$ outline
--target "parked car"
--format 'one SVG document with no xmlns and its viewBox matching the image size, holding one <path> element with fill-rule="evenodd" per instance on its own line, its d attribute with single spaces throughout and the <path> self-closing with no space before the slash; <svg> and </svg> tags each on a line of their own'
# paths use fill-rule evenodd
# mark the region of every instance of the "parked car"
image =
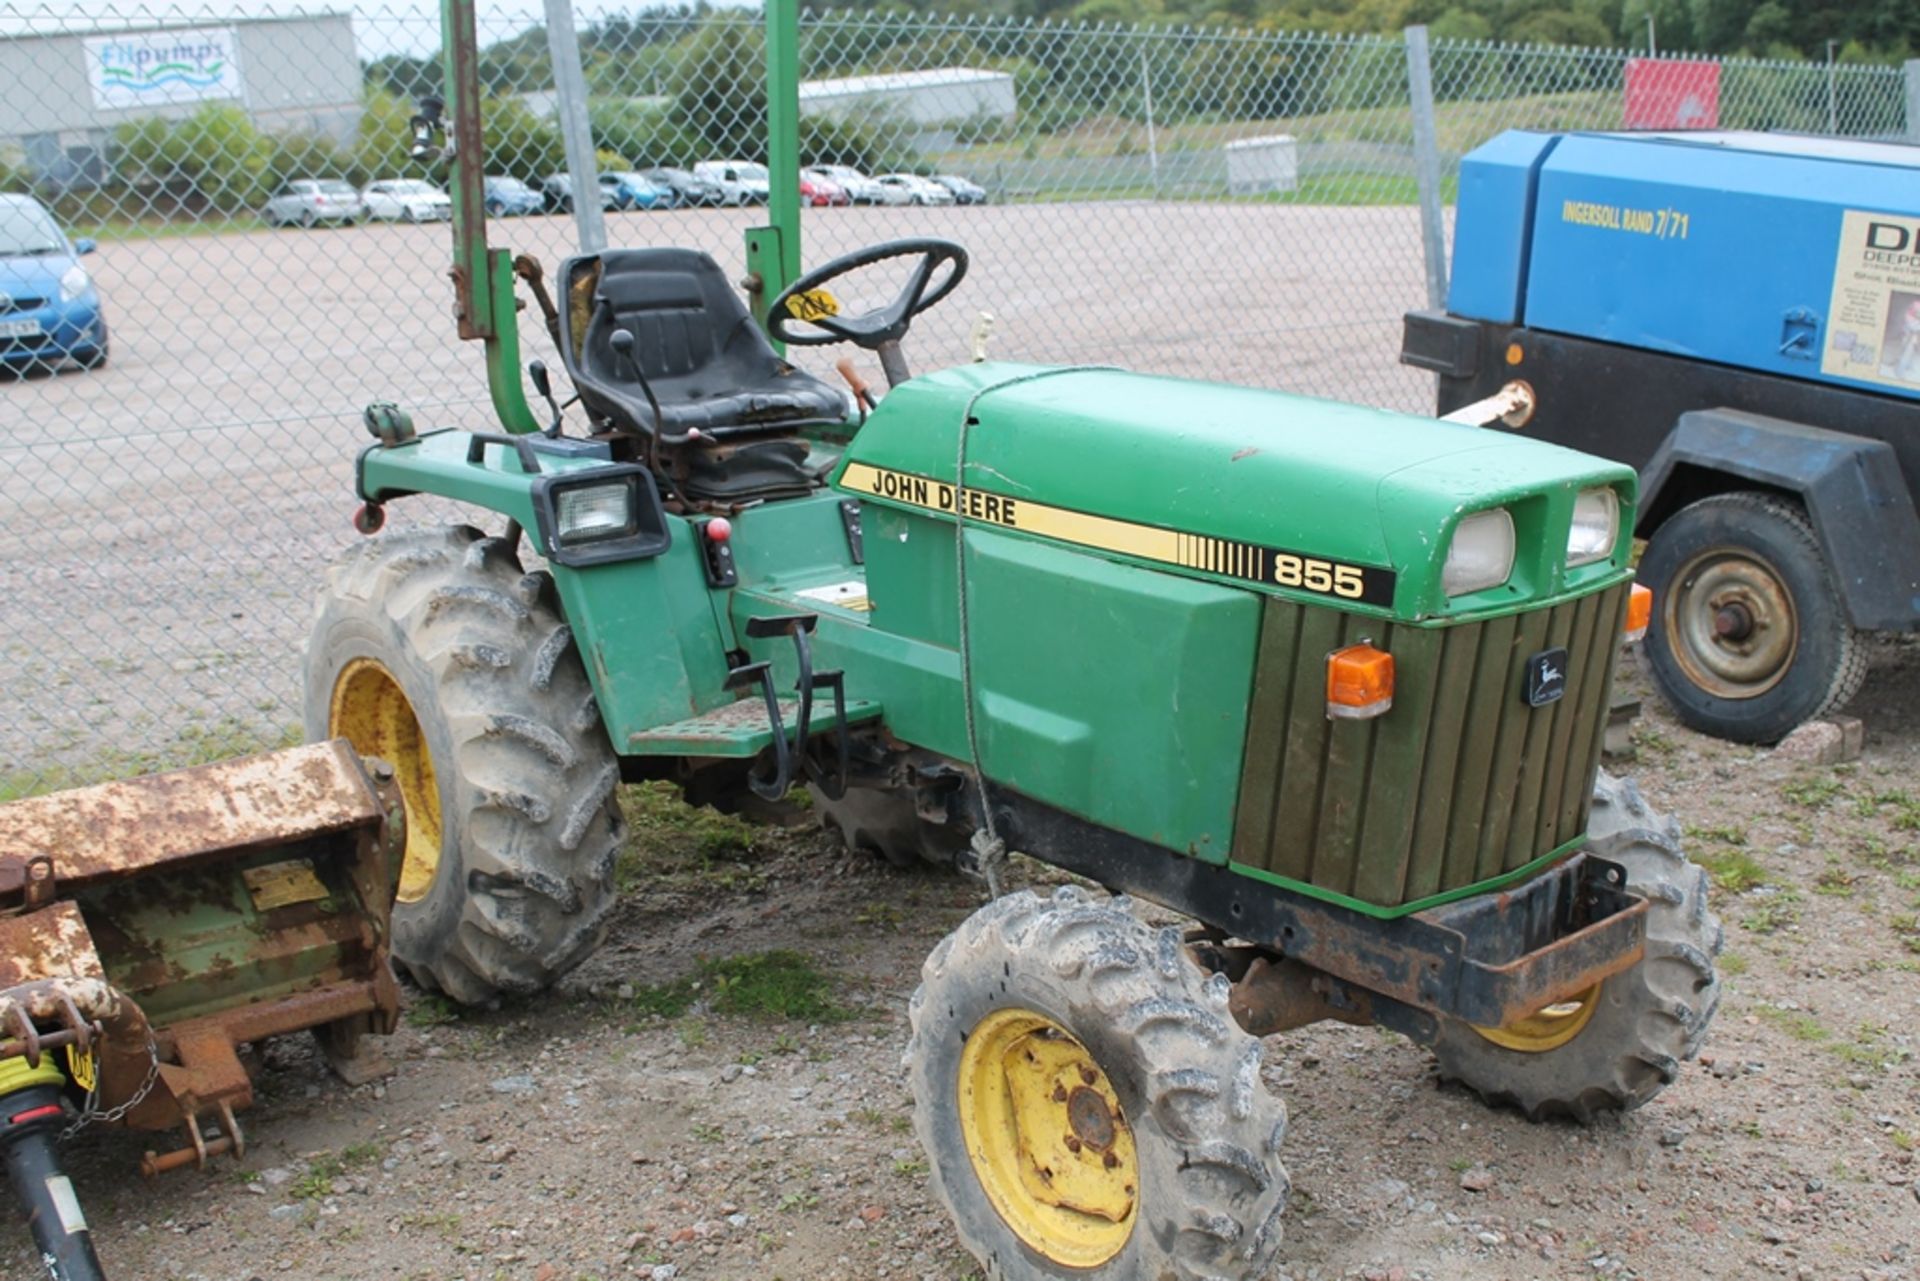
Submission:
<svg viewBox="0 0 1920 1281">
<path fill-rule="evenodd" d="M 298 179 L 287 182 L 268 201 L 263 211 L 264 219 L 269 225 L 279 227 L 294 225 L 311 228 L 324 221 L 353 225 L 367 218 L 367 208 L 358 191 L 350 184 L 341 180 Z"/>
<path fill-rule="evenodd" d="M 987 203 L 989 197 L 986 189 L 973 181 L 957 175 L 934 175 L 931 180 L 949 190 L 953 195 L 957 204 L 966 205 Z"/>
<path fill-rule="evenodd" d="M 673 191 L 680 206 L 712 206 L 726 203 L 725 192 L 719 183 L 698 176 L 689 170 L 673 167 L 661 167 L 642 171 L 643 175 L 656 185 L 666 187 Z"/>
<path fill-rule="evenodd" d="M 699 162 L 694 169 L 694 175 L 718 186 L 722 192 L 722 203 L 733 206 L 766 203 L 769 192 L 769 178 L 766 166 L 758 163 L 733 160 Z"/>
<path fill-rule="evenodd" d="M 12 369 L 49 368 L 68 358 L 86 369 L 105 365 L 109 352 L 108 330 L 96 285 L 78 259 L 95 251 L 95 242 L 88 237 L 70 241 L 47 210 L 32 195 L 0 193 L 0 365 Z"/>
<path fill-rule="evenodd" d="M 821 177 L 845 190 L 853 204 L 903 204 L 907 202 L 886 186 L 846 165 L 834 164 L 806 166 L 804 172 Z"/>
<path fill-rule="evenodd" d="M 520 179 L 506 176 L 487 176 L 483 184 L 485 210 L 489 216 L 518 216 L 542 212 L 546 206 L 542 195 Z"/>
<path fill-rule="evenodd" d="M 802 172 L 799 178 L 800 197 L 803 205 L 822 207 L 834 205 L 848 205 L 852 202 L 847 191 L 836 183 L 813 172 Z"/>
<path fill-rule="evenodd" d="M 542 180 L 540 190 L 546 210 L 550 212 L 572 212 L 574 208 L 572 177 L 566 173 L 557 173 L 548 176 Z M 614 195 L 603 186 L 598 188 L 598 198 L 601 209 L 608 210 L 614 208 Z"/>
<path fill-rule="evenodd" d="M 602 190 L 613 197 L 612 207 L 621 210 L 671 208 L 677 202 L 672 189 L 655 183 L 640 173 L 631 170 L 600 173 L 598 180 Z"/>
<path fill-rule="evenodd" d="M 930 179 L 910 174 L 895 173 L 880 176 L 877 180 L 880 184 L 904 196 L 900 202 L 923 206 L 950 205 L 957 203 L 953 192 L 943 185 Z"/>
<path fill-rule="evenodd" d="M 361 193 L 368 218 L 417 222 L 451 219 L 452 203 L 448 194 L 433 184 L 417 179 L 385 179 L 369 183 Z"/>
</svg>

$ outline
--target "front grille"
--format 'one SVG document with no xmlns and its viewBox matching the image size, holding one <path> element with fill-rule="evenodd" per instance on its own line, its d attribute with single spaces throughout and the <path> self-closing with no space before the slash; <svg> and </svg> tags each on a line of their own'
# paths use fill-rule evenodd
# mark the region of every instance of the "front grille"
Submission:
<svg viewBox="0 0 1920 1281">
<path fill-rule="evenodd" d="M 1629 588 L 1623 583 L 1546 609 L 1452 626 L 1413 627 L 1269 597 L 1265 608 L 1232 849 L 1233 862 L 1379 907 L 1395 908 L 1484 881 L 1523 866 L 1583 833 L 1608 710 L 1609 692 Z M 1363 639 L 1392 654 L 1397 666 L 1393 707 L 1372 721 L 1330 720 L 1325 714 L 1326 656 Z M 1530 708 L 1524 693 L 1526 660 L 1555 646 L 1567 649 L 1570 664 L 1564 697 L 1542 708 Z"/>
</svg>

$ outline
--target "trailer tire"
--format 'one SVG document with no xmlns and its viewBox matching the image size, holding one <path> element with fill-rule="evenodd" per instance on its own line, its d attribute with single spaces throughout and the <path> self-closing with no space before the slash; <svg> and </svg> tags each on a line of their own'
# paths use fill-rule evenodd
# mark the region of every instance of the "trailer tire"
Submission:
<svg viewBox="0 0 1920 1281">
<path fill-rule="evenodd" d="M 1803 722 L 1842 707 L 1856 695 L 1867 672 L 1867 657 L 1803 507 L 1773 494 L 1744 491 L 1711 496 L 1682 508 L 1656 530 L 1639 569 L 1655 596 L 1655 616 L 1644 646 L 1656 683 L 1683 723 L 1703 732 L 1742 743 L 1773 744 Z"/>
<path fill-rule="evenodd" d="M 327 575 L 304 661 L 305 727 L 309 739 L 348 736 L 358 749 L 392 761 L 408 804 L 408 853 L 397 875 L 392 947 L 395 959 L 422 984 L 468 1004 L 541 990 L 583 960 L 599 942 L 615 899 L 612 868 L 625 831 L 615 795 L 620 774 L 585 673 L 545 573 L 524 573 L 512 545 L 467 526 L 399 532 L 361 542 Z"/>
<path fill-rule="evenodd" d="M 1189 959 L 1178 927 L 1153 930 L 1130 914 L 1127 903 L 1066 886 L 1045 899 L 1024 890 L 978 910 L 931 952 L 910 1007 L 912 1034 L 904 1063 L 916 1104 L 915 1125 L 937 1194 L 990 1281 L 1053 1281 L 1065 1274 L 1091 1281 L 1253 1281 L 1265 1277 L 1280 1245 L 1288 1176 L 1279 1154 L 1286 1127 L 1285 1107 L 1260 1080 L 1261 1043 L 1241 1030 L 1227 1009 L 1227 978 L 1208 974 Z M 1065 1210 L 1055 1196 L 1084 1208 Z"/>
<path fill-rule="evenodd" d="M 1601 773 L 1596 783 L 1587 849 L 1627 868 L 1628 888 L 1649 898 L 1645 956 L 1632 968 L 1597 984 L 1559 1026 L 1538 1015 L 1524 1037 L 1516 1026 L 1489 1032 L 1456 1020 L 1443 1020 L 1433 1048 L 1442 1078 L 1466 1085 L 1491 1105 L 1515 1107 L 1532 1120 L 1564 1115 L 1585 1124 L 1603 1112 L 1639 1108 L 1676 1079 L 1680 1063 L 1696 1056 L 1718 1007 L 1720 991 L 1715 965 L 1724 931 L 1707 904 L 1707 872 L 1688 861 L 1678 846 L 1676 824 L 1647 805 L 1634 783 Z"/>
</svg>

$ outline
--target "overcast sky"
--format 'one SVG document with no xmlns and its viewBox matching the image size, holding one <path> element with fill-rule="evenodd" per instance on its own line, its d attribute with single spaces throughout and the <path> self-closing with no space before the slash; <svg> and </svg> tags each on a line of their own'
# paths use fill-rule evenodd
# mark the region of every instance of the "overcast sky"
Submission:
<svg viewBox="0 0 1920 1281">
<path fill-rule="evenodd" d="M 356 0 L 330 4 L 319 0 L 71 0 L 67 3 L 46 3 L 33 0 L 0 0 L 0 38 L 50 30 L 105 32 L 119 28 L 164 25 L 216 25 L 239 18 L 346 12 L 351 15 L 359 55 L 366 60 L 393 53 L 424 55 L 436 50 L 439 38 L 439 0 Z M 545 22 L 544 0 L 477 0 L 477 24 L 483 45 Z M 585 25 L 613 14 L 630 13 L 644 6 L 644 0 L 623 4 L 600 0 L 577 0 L 572 4 L 576 25 Z M 709 0 L 719 7 L 758 7 L 758 0 Z"/>
</svg>

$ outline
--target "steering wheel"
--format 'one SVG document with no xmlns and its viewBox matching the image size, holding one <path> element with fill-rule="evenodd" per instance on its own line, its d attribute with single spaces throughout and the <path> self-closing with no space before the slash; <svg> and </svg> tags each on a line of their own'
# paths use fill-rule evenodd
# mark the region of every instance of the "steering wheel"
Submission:
<svg viewBox="0 0 1920 1281">
<path fill-rule="evenodd" d="M 955 242 L 934 238 L 912 238 L 886 242 L 831 260 L 793 282 L 770 304 L 767 314 L 769 335 L 777 341 L 798 346 L 824 346 L 848 340 L 870 352 L 897 341 L 907 333 L 913 317 L 944 299 L 965 277 L 969 261 L 967 251 Z M 825 284 L 852 271 L 889 259 L 921 255 L 906 285 L 891 303 L 856 317 L 839 314 L 837 301 L 821 289 Z M 951 262 L 951 273 L 929 292 L 929 285 L 939 268 Z M 796 331 L 795 324 L 808 326 Z"/>
</svg>

